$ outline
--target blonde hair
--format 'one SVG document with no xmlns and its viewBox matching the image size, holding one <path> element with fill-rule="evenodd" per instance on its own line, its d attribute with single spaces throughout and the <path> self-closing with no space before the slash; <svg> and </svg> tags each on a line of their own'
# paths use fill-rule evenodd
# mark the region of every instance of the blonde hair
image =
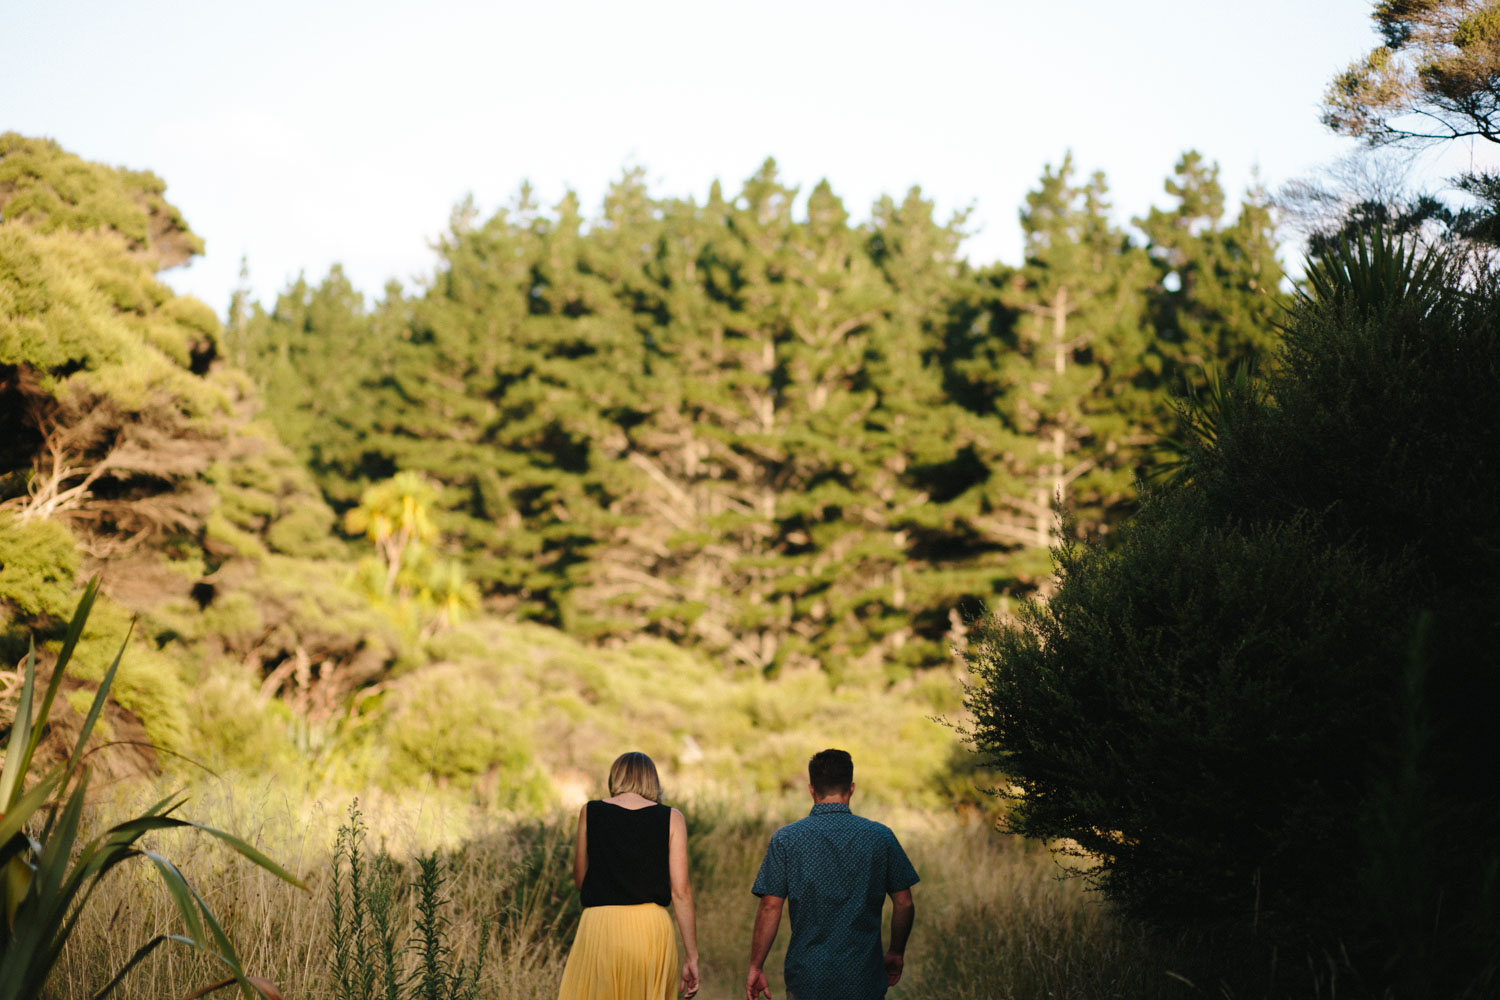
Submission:
<svg viewBox="0 0 1500 1000">
<path fill-rule="evenodd" d="M 650 756 L 640 752 L 628 752 L 619 756 L 611 766 L 608 779 L 609 792 L 611 796 L 633 792 L 655 802 L 661 802 L 661 788 L 657 770 Z"/>
</svg>

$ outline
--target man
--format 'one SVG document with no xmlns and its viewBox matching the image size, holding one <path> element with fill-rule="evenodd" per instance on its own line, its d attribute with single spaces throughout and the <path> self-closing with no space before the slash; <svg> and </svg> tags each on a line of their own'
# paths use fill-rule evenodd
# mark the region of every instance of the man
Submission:
<svg viewBox="0 0 1500 1000">
<path fill-rule="evenodd" d="M 783 903 L 789 903 L 791 938 L 784 966 L 788 1000 L 878 1000 L 901 979 L 906 944 L 915 914 L 910 888 L 919 878 L 893 833 L 884 825 L 852 815 L 848 805 L 854 788 L 852 759 L 846 751 L 827 748 L 809 760 L 809 789 L 814 803 L 809 816 L 774 832 L 752 890 L 761 899 L 755 921 L 746 991 L 747 1000 L 771 996 L 762 967 L 779 928 Z M 890 944 L 882 955 L 881 942 L 882 908 L 888 894 L 893 904 Z"/>
</svg>

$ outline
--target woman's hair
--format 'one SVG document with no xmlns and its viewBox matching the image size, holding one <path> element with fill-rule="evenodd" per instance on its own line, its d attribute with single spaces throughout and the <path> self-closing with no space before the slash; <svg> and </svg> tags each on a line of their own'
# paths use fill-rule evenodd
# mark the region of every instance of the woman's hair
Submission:
<svg viewBox="0 0 1500 1000">
<path fill-rule="evenodd" d="M 609 792 L 611 796 L 633 792 L 655 802 L 661 802 L 661 788 L 657 770 L 651 758 L 642 752 L 628 752 L 619 756 L 611 766 L 608 779 Z"/>
</svg>

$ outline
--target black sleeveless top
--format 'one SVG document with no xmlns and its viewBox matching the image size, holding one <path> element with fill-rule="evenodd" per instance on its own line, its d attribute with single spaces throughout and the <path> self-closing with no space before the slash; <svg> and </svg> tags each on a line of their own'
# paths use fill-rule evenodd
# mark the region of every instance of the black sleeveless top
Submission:
<svg viewBox="0 0 1500 1000">
<path fill-rule="evenodd" d="M 668 865 L 668 841 L 671 809 L 659 803 L 634 810 L 599 800 L 587 802 L 586 811 L 588 865 L 581 891 L 582 907 L 655 903 L 665 906 L 670 903 L 670 877 Z"/>
</svg>

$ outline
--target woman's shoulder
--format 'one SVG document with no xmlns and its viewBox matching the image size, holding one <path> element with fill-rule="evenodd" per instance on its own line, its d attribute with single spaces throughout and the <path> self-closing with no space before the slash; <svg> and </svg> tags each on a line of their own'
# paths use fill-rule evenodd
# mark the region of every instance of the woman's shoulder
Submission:
<svg viewBox="0 0 1500 1000">
<path fill-rule="evenodd" d="M 659 803 L 655 802 L 633 793 L 623 793 L 622 795 L 609 797 L 597 801 L 627 812 L 647 812 L 669 808 Z"/>
</svg>

